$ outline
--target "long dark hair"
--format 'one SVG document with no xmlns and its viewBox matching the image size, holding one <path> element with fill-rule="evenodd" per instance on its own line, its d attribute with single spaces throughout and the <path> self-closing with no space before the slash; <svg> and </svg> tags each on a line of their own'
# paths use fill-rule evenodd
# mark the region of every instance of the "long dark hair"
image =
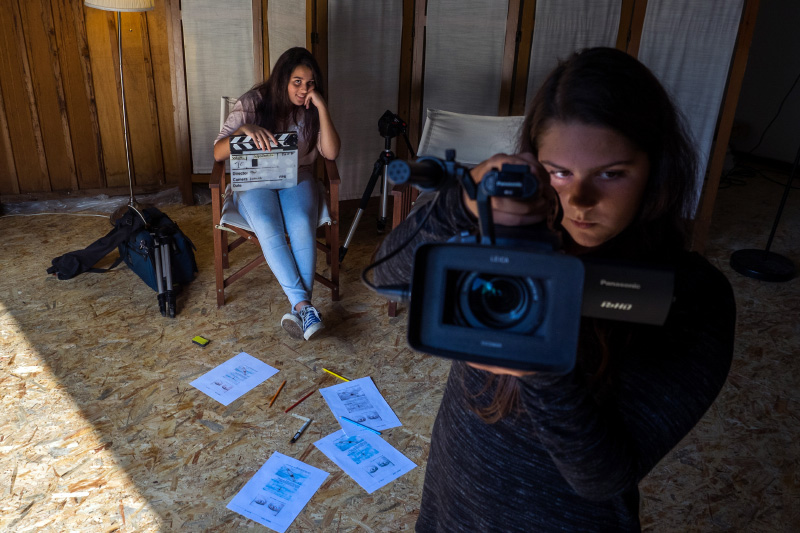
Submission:
<svg viewBox="0 0 800 533">
<path fill-rule="evenodd" d="M 261 94 L 261 100 L 255 110 L 259 127 L 263 127 L 272 132 L 279 131 L 286 127 L 288 121 L 292 120 L 297 123 L 302 119 L 304 120 L 303 132 L 305 137 L 312 140 L 309 144 L 309 151 L 316 147 L 316 138 L 319 134 L 320 124 L 318 111 L 314 105 L 310 105 L 308 110 L 302 106 L 298 106 L 289 100 L 287 88 L 289 84 L 292 72 L 299 66 L 306 66 L 311 70 L 315 84 L 315 91 L 324 98 L 323 90 L 324 82 L 320 68 L 314 57 L 307 49 L 300 47 L 295 47 L 287 50 L 277 60 L 268 79 L 252 88 Z"/>
<path fill-rule="evenodd" d="M 687 220 L 695 204 L 697 158 L 682 118 L 666 91 L 649 69 L 630 55 L 612 48 L 593 48 L 576 53 L 553 70 L 533 99 L 521 130 L 518 148 L 538 156 L 538 139 L 553 121 L 576 122 L 613 129 L 649 156 L 650 172 L 639 210 L 626 232 L 633 235 L 638 244 L 656 253 L 663 248 L 681 249 L 687 246 Z"/>
<path fill-rule="evenodd" d="M 666 91 L 648 68 L 626 53 L 610 48 L 592 48 L 574 54 L 554 68 L 533 99 L 520 132 L 518 146 L 521 152 L 530 152 L 538 156 L 538 139 L 553 122 L 575 122 L 612 129 L 625 137 L 649 157 L 650 172 L 639 210 L 630 225 L 619 235 L 603 246 L 617 252 L 635 251 L 639 256 L 668 257 L 687 246 L 687 220 L 694 205 L 697 163 L 683 120 Z M 613 360 L 609 360 L 612 341 L 608 328 L 594 320 L 584 319 L 581 325 L 577 371 L 586 373 L 594 384 L 601 386 L 604 373 Z M 520 395 L 518 380 L 510 376 L 490 374 L 483 389 L 473 400 L 493 389 L 492 401 L 487 405 L 473 405 L 473 409 L 487 422 L 493 423 L 517 410 Z"/>
</svg>

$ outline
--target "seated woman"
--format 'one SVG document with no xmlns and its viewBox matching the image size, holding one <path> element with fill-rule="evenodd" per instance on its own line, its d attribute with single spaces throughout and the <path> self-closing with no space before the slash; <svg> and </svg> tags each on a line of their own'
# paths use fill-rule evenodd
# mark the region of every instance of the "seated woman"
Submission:
<svg viewBox="0 0 800 533">
<path fill-rule="evenodd" d="M 685 218 L 692 210 L 696 176 L 695 156 L 677 112 L 664 89 L 646 67 L 624 52 L 600 47 L 573 55 L 551 73 L 533 100 L 520 133 L 520 154 L 495 156 L 470 171 L 476 181 L 504 163 L 527 164 L 550 193 L 529 201 L 493 198 L 494 222 L 501 226 L 548 225 L 564 240 L 564 252 L 580 257 L 647 261 L 670 265 L 675 270 L 674 301 L 663 327 L 587 318 L 581 319 L 576 366 L 569 373 L 532 372 L 453 361 L 433 433 L 416 531 L 640 531 L 638 482 L 694 427 L 718 395 L 730 368 L 734 341 L 735 303 L 728 279 L 698 254 L 687 251 Z M 378 284 L 408 282 L 414 247 L 422 241 L 441 241 L 476 227 L 476 205 L 456 186 L 443 190 L 428 219 L 424 207 L 389 234 L 378 255 L 383 257 L 421 229 L 410 245 L 376 270 Z"/>
<path fill-rule="evenodd" d="M 319 195 L 312 173 L 312 165 L 318 153 L 328 159 L 336 159 L 341 142 L 331 119 L 321 91 L 323 86 L 320 68 L 310 52 L 300 47 L 287 50 L 278 59 L 268 80 L 258 85 L 240 97 L 225 122 L 214 144 L 214 157 L 218 162 L 230 158 L 229 136 L 249 135 L 261 150 L 270 150 L 269 143 L 277 144 L 272 132 L 298 131 L 298 181 L 296 186 L 283 189 L 267 189 L 261 188 L 235 192 L 233 198 L 237 208 L 256 234 L 268 264 L 290 302 L 292 310 L 281 318 L 281 326 L 294 338 L 308 339 L 323 327 L 321 316 L 311 303 L 316 263 L 316 235 Z M 285 240 L 288 233 L 290 244 Z"/>
</svg>

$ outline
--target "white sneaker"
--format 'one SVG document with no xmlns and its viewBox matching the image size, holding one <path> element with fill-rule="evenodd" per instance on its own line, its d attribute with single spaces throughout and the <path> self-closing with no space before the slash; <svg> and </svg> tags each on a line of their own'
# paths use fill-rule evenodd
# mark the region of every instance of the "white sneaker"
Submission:
<svg viewBox="0 0 800 533">
<path fill-rule="evenodd" d="M 293 311 L 282 316 L 281 326 L 288 334 L 291 337 L 298 340 L 304 338 L 303 323 L 300 317 Z"/>
<path fill-rule="evenodd" d="M 302 320 L 303 337 L 307 340 L 318 331 L 324 328 L 319 312 L 313 306 L 307 305 L 300 310 L 300 317 Z"/>
</svg>

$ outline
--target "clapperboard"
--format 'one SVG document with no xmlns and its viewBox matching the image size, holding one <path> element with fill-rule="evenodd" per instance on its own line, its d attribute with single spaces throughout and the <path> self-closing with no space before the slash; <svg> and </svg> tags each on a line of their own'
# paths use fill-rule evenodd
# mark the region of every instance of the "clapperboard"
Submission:
<svg viewBox="0 0 800 533">
<path fill-rule="evenodd" d="M 297 132 L 284 132 L 273 134 L 279 145 L 271 145 L 271 151 L 260 151 L 251 137 L 234 135 L 230 137 L 230 153 L 231 186 L 234 191 L 248 190 L 255 188 L 267 188 L 278 189 L 292 187 L 297 184 L 298 168 Z"/>
</svg>

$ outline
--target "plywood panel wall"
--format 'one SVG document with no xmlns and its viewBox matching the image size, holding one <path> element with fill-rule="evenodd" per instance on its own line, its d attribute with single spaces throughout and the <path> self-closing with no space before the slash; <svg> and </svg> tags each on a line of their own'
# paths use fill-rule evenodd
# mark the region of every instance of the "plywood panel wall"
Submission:
<svg viewBox="0 0 800 533">
<path fill-rule="evenodd" d="M 128 189 L 128 174 L 123 130 L 116 14 L 85 7 L 80 0 L 8 0 L 0 5 L 0 173 L 0 195 L 88 192 Z M 135 190 L 181 185 L 185 201 L 190 202 L 189 145 L 179 4 L 178 0 L 156 0 L 155 10 L 145 13 L 124 13 L 121 18 L 123 67 L 130 134 L 129 142 Z"/>
</svg>

